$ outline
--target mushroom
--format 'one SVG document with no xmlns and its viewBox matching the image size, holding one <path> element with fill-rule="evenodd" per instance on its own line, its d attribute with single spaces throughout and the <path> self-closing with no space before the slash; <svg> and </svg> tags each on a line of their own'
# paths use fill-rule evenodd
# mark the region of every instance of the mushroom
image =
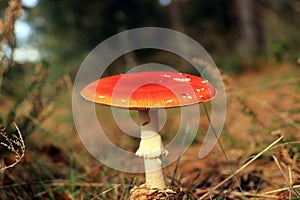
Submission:
<svg viewBox="0 0 300 200">
<path fill-rule="evenodd" d="M 174 72 L 148 71 L 150 72 L 138 72 L 123 74 L 102 78 L 89 84 L 81 91 L 81 95 L 87 100 L 104 105 L 133 110 L 138 110 L 141 134 L 141 140 L 136 155 L 144 159 L 146 182 L 146 186 L 150 188 L 165 189 L 166 187 L 162 169 L 162 162 L 161 157 L 165 156 L 169 153 L 164 147 L 162 141 L 161 136 L 158 132 L 159 128 L 158 121 L 158 110 L 164 108 L 171 108 L 185 106 L 208 101 L 216 95 L 216 91 L 212 84 L 203 78 L 193 75 Z"/>
</svg>

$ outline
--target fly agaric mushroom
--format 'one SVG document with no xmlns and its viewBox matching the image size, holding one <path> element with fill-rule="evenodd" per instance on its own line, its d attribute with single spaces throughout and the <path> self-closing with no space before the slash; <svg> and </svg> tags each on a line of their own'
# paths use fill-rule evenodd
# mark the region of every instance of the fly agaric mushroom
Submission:
<svg viewBox="0 0 300 200">
<path fill-rule="evenodd" d="M 169 154 L 164 148 L 160 134 L 158 134 L 158 109 L 163 108 L 171 108 L 185 106 L 208 101 L 212 99 L 217 94 L 215 89 L 206 79 L 196 76 L 175 72 L 166 72 L 152 71 L 150 72 L 138 72 L 118 75 L 102 78 L 89 84 L 82 90 L 81 95 L 87 100 L 104 105 L 133 110 L 138 110 L 140 123 L 141 135 L 141 140 L 136 155 L 144 159 L 146 179 L 146 186 L 150 188 L 165 189 L 166 187 L 163 174 L 161 156 Z"/>
</svg>

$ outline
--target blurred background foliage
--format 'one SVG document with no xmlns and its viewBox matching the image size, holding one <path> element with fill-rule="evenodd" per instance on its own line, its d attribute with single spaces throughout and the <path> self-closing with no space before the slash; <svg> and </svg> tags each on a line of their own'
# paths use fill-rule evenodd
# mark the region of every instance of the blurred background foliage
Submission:
<svg viewBox="0 0 300 200">
<path fill-rule="evenodd" d="M 38 49 L 42 59 L 50 62 L 56 73 L 62 74 L 68 72 L 74 75 L 80 64 L 89 51 L 107 38 L 127 29 L 149 26 L 165 27 L 180 31 L 190 36 L 200 43 L 211 55 L 220 68 L 232 72 L 239 72 L 269 62 L 274 63 L 285 61 L 294 62 L 299 56 L 299 49 L 300 43 L 299 38 L 300 32 L 299 28 L 300 20 L 300 2 L 296 0 L 223 0 L 215 1 L 193 0 L 146 0 L 142 1 L 136 0 L 128 0 L 124 1 L 110 0 L 93 1 L 67 0 L 62 1 L 56 0 L 49 1 L 45 0 L 38 0 L 35 7 L 23 7 L 23 21 L 30 26 L 30 33 L 25 45 L 31 44 Z M 121 59 L 119 66 L 127 64 Z M 2 1 L 2 8 L 6 4 Z"/>
<path fill-rule="evenodd" d="M 127 29 L 148 26 L 165 27 L 180 31 L 190 36 L 200 43 L 211 55 L 220 68 L 226 71 L 237 72 L 268 62 L 275 63 L 288 60 L 292 62 L 299 57 L 300 13 L 300 2 L 296 0 L 223 0 L 215 1 L 193 0 L 146 0 L 142 1 L 136 0 L 119 1 L 115 0 L 105 0 L 97 1 L 87 0 L 83 2 L 79 0 L 51 1 L 39 1 L 38 6 L 27 10 L 28 16 L 28 21 L 34 29 L 33 41 L 37 33 L 42 36 L 39 49 L 43 49 L 51 59 L 53 65 L 74 73 L 87 53 L 102 41 L 115 34 Z"/>
</svg>

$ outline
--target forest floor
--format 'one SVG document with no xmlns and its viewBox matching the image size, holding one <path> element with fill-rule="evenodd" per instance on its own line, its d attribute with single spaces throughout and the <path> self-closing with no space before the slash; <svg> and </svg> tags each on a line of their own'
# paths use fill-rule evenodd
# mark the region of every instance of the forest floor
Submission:
<svg viewBox="0 0 300 200">
<path fill-rule="evenodd" d="M 204 159 L 199 159 L 198 155 L 204 135 L 198 134 L 194 142 L 181 157 L 179 161 L 167 166 L 164 170 L 167 183 L 182 188 L 186 199 L 300 199 L 300 90 L 300 67 L 290 64 L 282 64 L 250 71 L 237 75 L 224 75 L 224 81 L 227 93 L 227 109 L 225 126 L 219 141 L 211 152 Z M 0 173 L 0 199 L 128 199 L 133 186 L 142 184 L 144 180 L 143 174 L 131 174 L 118 171 L 105 166 L 89 154 L 81 142 L 72 123 L 70 96 L 67 92 L 56 104 L 61 104 L 51 118 L 40 124 L 40 128 L 25 139 L 26 153 L 21 163 Z M 112 134 L 108 137 L 117 144 L 134 152 L 138 144 L 138 140 L 132 143 L 127 140 L 121 140 L 119 135 Z M 119 131 L 108 117 L 107 121 L 108 131 L 112 133 Z M 8 163 L 14 160 L 13 154 L 4 154 L 5 162 Z M 200 125 L 207 128 L 208 120 L 204 118 L 200 120 Z M 100 113 L 108 113 L 107 108 L 100 108 Z M 199 132 L 203 132 L 206 128 L 200 128 Z M 174 177 L 174 169 L 178 169 Z M 49 130 L 45 134 L 42 130 Z"/>
</svg>

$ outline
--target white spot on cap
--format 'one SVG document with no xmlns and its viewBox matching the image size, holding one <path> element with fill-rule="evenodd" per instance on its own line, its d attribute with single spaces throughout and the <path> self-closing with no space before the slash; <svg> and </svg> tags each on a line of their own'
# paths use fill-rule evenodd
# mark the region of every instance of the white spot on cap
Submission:
<svg viewBox="0 0 300 200">
<path fill-rule="evenodd" d="M 162 76 L 168 78 L 172 77 L 171 76 L 167 74 L 163 74 Z"/>
<path fill-rule="evenodd" d="M 200 89 L 203 91 L 206 89 L 203 87 Z"/>
<path fill-rule="evenodd" d="M 203 80 L 203 81 L 200 82 L 204 84 L 208 82 L 207 80 Z"/>
<path fill-rule="evenodd" d="M 127 101 L 123 99 L 122 98 L 121 102 L 124 103 Z"/>
<path fill-rule="evenodd" d="M 98 98 L 103 99 L 105 99 L 105 96 L 99 95 Z"/>
<path fill-rule="evenodd" d="M 174 100 L 170 99 L 166 101 L 167 104 L 170 103 L 174 102 L 172 101 Z"/>
<path fill-rule="evenodd" d="M 173 78 L 174 81 L 184 82 L 188 82 L 192 79 L 188 78 Z"/>
<path fill-rule="evenodd" d="M 198 92 L 202 91 L 200 89 L 196 88 L 196 91 Z"/>
<path fill-rule="evenodd" d="M 188 99 L 192 99 L 192 96 L 186 93 L 185 94 L 181 94 L 183 98 Z"/>
<path fill-rule="evenodd" d="M 205 96 L 201 95 L 198 97 L 202 98 Z"/>
</svg>

